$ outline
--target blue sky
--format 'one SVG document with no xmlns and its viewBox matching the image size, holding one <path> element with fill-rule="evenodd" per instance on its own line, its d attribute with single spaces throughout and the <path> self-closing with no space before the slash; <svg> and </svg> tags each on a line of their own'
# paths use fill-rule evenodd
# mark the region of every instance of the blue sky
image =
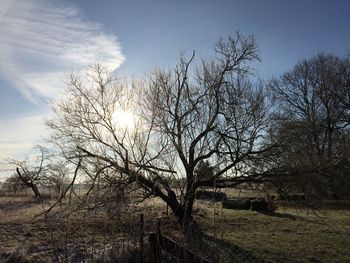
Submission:
<svg viewBox="0 0 350 263">
<path fill-rule="evenodd" d="M 225 37 L 238 31 L 245 35 L 254 35 L 261 51 L 262 62 L 257 67 L 258 76 L 265 79 L 278 75 L 292 68 L 300 59 L 307 58 L 321 51 L 347 57 L 350 53 L 350 1 L 295 0 L 286 1 L 278 0 L 215 0 L 151 0 L 127 1 L 87 0 L 0 0 L 0 158 L 9 156 L 21 159 L 30 149 L 33 144 L 40 141 L 46 132 L 42 125 L 43 118 L 50 115 L 49 107 L 43 102 L 50 97 L 58 96 L 65 86 L 62 82 L 65 73 L 82 68 L 93 62 L 102 62 L 108 64 L 111 69 L 116 69 L 119 75 L 130 77 L 146 76 L 154 66 L 167 68 L 175 63 L 181 50 L 190 53 L 195 49 L 198 55 L 204 57 L 211 54 L 214 43 L 221 37 Z"/>
</svg>

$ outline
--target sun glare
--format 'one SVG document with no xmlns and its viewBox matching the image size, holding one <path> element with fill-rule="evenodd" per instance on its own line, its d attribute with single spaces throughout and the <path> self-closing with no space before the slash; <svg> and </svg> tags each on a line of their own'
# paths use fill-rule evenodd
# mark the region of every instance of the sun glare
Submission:
<svg viewBox="0 0 350 263">
<path fill-rule="evenodd" d="M 118 129 L 118 127 L 124 129 L 132 130 L 133 129 L 135 124 L 134 119 L 134 117 L 132 113 L 128 111 L 120 110 L 116 110 L 113 114 L 112 119 L 113 117 L 114 126 L 115 124 Z"/>
</svg>

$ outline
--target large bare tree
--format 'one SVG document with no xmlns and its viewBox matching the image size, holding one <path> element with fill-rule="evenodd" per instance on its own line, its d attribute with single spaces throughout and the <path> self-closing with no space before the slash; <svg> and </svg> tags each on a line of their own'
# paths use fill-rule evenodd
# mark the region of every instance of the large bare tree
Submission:
<svg viewBox="0 0 350 263">
<path fill-rule="evenodd" d="M 314 192 L 326 196 L 329 188 L 338 195 L 345 186 L 349 189 L 349 180 L 345 174 L 349 172 L 349 134 L 350 116 L 348 100 L 350 69 L 348 60 L 332 55 L 321 53 L 311 58 L 301 61 L 292 69 L 270 83 L 270 87 L 275 98 L 277 111 L 276 120 L 276 126 L 273 132 L 277 134 L 277 137 L 283 138 L 284 143 L 280 145 L 280 166 L 307 171 L 312 170 L 312 174 L 304 172 L 299 173 L 305 175 L 294 181 L 299 182 L 302 189 L 309 188 L 308 192 Z M 346 169 L 344 176 L 340 177 Z M 342 183 L 337 183 L 340 178 Z"/>
<path fill-rule="evenodd" d="M 47 121 L 47 125 L 52 129 L 51 141 L 59 147 L 66 158 L 77 165 L 79 171 L 94 182 L 102 177 L 106 178 L 105 182 L 122 187 L 135 183 L 143 190 L 145 197 L 154 196 L 160 197 L 171 209 L 185 231 L 193 222 L 192 213 L 196 189 L 203 187 L 230 187 L 246 182 L 261 182 L 266 174 L 262 162 L 273 145 L 265 143 L 266 131 L 270 124 L 269 110 L 264 91 L 260 85 L 254 85 L 249 79 L 253 71 L 249 64 L 259 59 L 256 45 L 253 37 L 246 38 L 239 34 L 218 42 L 215 47 L 215 54 L 212 59 L 196 61 L 194 52 L 188 60 L 182 56 L 173 71 L 155 70 L 147 80 L 135 81 L 130 86 L 117 79 L 113 79 L 104 66 L 96 65 L 89 69 L 87 75 L 71 74 L 67 83 L 66 96 L 54 102 L 55 118 Z"/>
</svg>

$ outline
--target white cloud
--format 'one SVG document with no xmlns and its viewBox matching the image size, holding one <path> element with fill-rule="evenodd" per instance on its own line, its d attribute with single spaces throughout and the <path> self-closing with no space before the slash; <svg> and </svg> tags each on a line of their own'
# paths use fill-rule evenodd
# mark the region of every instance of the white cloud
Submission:
<svg viewBox="0 0 350 263">
<path fill-rule="evenodd" d="M 0 79 L 4 79 L 13 88 L 19 90 L 26 99 L 34 103 L 33 108 L 41 110 L 39 114 L 28 116 L 28 113 L 15 112 L 16 118 L 10 118 L 0 113 L 0 158 L 11 158 L 22 159 L 29 154 L 34 144 L 40 142 L 40 138 L 46 134 L 43 124 L 43 117 L 49 114 L 47 107 L 41 103 L 42 99 L 55 96 L 61 92 L 64 86 L 61 80 L 65 73 L 85 67 L 91 63 L 104 63 L 113 71 L 123 62 L 124 58 L 116 36 L 111 33 L 106 33 L 101 25 L 92 21 L 88 21 L 77 7 L 67 4 L 67 1 L 53 0 L 0 0 Z M 8 87 L 1 86 L 0 94 L 7 91 Z"/>
<path fill-rule="evenodd" d="M 13 159 L 23 158 L 31 149 L 34 144 L 39 141 L 41 136 L 44 136 L 43 121 L 44 114 L 38 114 L 14 119 L 4 118 L 0 118 L 0 158 L 15 158 Z"/>
<path fill-rule="evenodd" d="M 105 33 L 102 26 L 95 22 L 87 21 L 76 6 L 64 4 L 60 1 L 42 0 L 0 0 L 0 76 L 17 89 L 30 101 L 37 102 L 43 97 L 50 97 L 56 94 L 63 85 L 59 79 L 64 73 L 76 69 L 81 69 L 91 63 L 102 62 L 112 70 L 116 69 L 124 60 L 120 46 L 115 35 Z"/>
</svg>

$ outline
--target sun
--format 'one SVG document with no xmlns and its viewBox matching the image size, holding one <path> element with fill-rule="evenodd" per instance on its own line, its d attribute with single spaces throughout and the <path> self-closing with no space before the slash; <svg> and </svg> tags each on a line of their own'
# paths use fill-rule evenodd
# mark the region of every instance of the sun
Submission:
<svg viewBox="0 0 350 263">
<path fill-rule="evenodd" d="M 133 129 L 135 125 L 134 117 L 132 113 L 128 111 L 122 110 L 118 109 L 120 110 L 115 110 L 112 116 L 112 118 L 114 125 L 118 128 L 120 128 L 128 130 L 133 130 Z"/>
</svg>

